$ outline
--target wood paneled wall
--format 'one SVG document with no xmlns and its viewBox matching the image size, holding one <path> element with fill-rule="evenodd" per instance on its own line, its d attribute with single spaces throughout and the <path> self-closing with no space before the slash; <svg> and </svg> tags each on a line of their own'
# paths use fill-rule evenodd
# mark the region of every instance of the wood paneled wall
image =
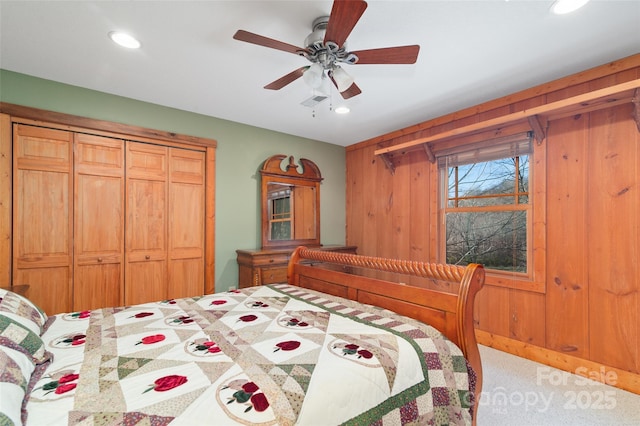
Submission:
<svg viewBox="0 0 640 426">
<path fill-rule="evenodd" d="M 481 343 L 573 372 L 613 371 L 616 378 L 608 383 L 640 394 L 640 269 L 638 263 L 640 249 L 640 132 L 633 103 L 627 102 L 564 117 L 554 117 L 546 123 L 546 138 L 533 148 L 540 154 L 533 173 L 542 172 L 546 190 L 536 198 L 545 203 L 545 224 L 532 241 L 533 250 L 544 250 L 544 292 L 488 284 L 478 295 L 476 309 L 477 334 Z M 390 156 L 396 171 L 392 175 L 375 150 L 606 87 L 640 78 L 640 54 L 543 85 L 347 147 L 347 245 L 357 245 L 359 254 L 439 262 L 438 233 L 438 164 L 430 163 L 424 150 L 399 151 Z"/>
</svg>

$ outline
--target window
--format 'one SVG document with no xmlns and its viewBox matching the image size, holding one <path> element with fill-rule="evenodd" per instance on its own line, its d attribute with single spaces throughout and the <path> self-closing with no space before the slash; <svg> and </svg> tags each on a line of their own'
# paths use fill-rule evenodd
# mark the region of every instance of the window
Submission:
<svg viewBox="0 0 640 426">
<path fill-rule="evenodd" d="M 269 221 L 270 239 L 275 240 L 287 240 L 291 239 L 291 228 L 292 224 L 291 205 L 291 189 L 287 188 L 269 192 Z"/>
<path fill-rule="evenodd" d="M 438 152 L 438 164 L 441 172 L 443 197 L 442 208 L 443 251 L 447 263 L 462 265 L 479 262 L 492 272 L 519 275 L 523 278 L 532 277 L 532 198 L 530 194 L 530 159 L 532 151 L 531 134 L 525 133 L 491 141 L 485 141 L 453 148 L 447 152 Z"/>
</svg>

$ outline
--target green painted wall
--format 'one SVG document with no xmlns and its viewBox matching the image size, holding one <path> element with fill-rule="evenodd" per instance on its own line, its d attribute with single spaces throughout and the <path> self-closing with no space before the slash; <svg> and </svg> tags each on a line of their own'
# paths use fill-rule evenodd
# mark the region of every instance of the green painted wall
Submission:
<svg viewBox="0 0 640 426">
<path fill-rule="evenodd" d="M 216 118 L 125 98 L 0 69 L 0 101 L 75 115 L 207 138 L 215 139 L 218 143 L 216 158 L 216 241 L 215 268 L 216 291 L 225 291 L 231 286 L 236 286 L 238 274 L 235 250 L 257 248 L 261 246 L 260 225 L 260 183 L 258 170 L 265 159 L 274 154 L 293 155 L 296 159 L 307 158 L 315 162 L 320 169 L 324 179 L 321 185 L 321 243 L 326 244 L 345 244 L 345 172 L 346 164 L 344 147 L 267 130 Z"/>
</svg>

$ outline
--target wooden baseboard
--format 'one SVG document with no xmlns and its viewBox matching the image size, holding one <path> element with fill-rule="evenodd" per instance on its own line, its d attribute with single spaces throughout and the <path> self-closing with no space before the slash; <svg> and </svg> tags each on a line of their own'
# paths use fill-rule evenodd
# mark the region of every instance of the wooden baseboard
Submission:
<svg viewBox="0 0 640 426">
<path fill-rule="evenodd" d="M 640 375 L 627 371 L 580 358 L 564 354 L 551 350 L 480 330 L 476 330 L 477 343 L 505 352 L 565 371 L 595 380 L 640 395 Z"/>
</svg>

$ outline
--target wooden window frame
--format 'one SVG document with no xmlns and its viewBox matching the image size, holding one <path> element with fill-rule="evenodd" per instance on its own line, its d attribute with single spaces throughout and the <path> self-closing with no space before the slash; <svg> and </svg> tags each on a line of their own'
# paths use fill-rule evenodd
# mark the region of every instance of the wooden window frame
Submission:
<svg viewBox="0 0 640 426">
<path fill-rule="evenodd" d="M 527 209 L 527 273 L 507 272 L 486 268 L 486 284 L 496 286 L 543 293 L 546 291 L 545 281 L 546 253 L 546 148 L 545 141 L 538 141 L 532 143 L 532 151 L 529 155 L 529 201 L 528 205 L 516 204 L 506 210 Z M 439 195 L 436 199 L 438 220 L 437 230 L 438 236 L 438 262 L 446 261 L 446 226 L 445 215 L 447 211 L 447 168 L 439 166 L 436 160 L 432 165 L 436 170 L 436 174 L 438 178 L 438 191 Z M 483 211 L 505 211 L 501 206 L 489 209 L 483 209 Z M 477 211 L 477 209 L 467 209 L 457 208 L 456 212 L 469 211 Z"/>
</svg>

